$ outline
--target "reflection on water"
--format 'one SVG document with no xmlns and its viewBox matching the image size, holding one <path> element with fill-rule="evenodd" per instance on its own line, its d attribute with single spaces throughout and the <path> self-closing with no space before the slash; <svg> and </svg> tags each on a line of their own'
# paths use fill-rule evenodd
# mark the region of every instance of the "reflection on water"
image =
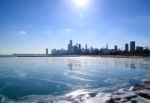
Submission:
<svg viewBox="0 0 150 103">
<path fill-rule="evenodd" d="M 73 59 L 75 60 L 69 59 L 68 62 L 68 66 L 70 70 L 71 70 L 75 68 L 80 68 L 81 66 L 81 61 L 77 60 Z"/>
<path fill-rule="evenodd" d="M 131 63 L 130 66 L 130 68 L 135 69 L 135 63 Z"/>
<path fill-rule="evenodd" d="M 79 91 L 86 90 L 87 92 L 92 91 L 98 92 L 103 91 L 113 91 L 113 90 L 132 85 L 140 81 L 140 79 L 145 78 L 150 78 L 150 59 L 145 59 L 139 58 L 133 59 L 135 58 L 112 58 L 90 57 L 51 57 L 49 58 L 0 58 L 0 94 L 6 96 L 6 97 L 11 99 L 15 99 L 15 100 L 22 97 L 34 95 L 49 95 L 53 96 L 62 94 L 71 93 L 75 91 L 76 94 L 78 90 Z"/>
<path fill-rule="evenodd" d="M 68 65 L 68 66 L 71 71 L 73 67 L 72 68 L 73 64 L 70 62 Z"/>
</svg>

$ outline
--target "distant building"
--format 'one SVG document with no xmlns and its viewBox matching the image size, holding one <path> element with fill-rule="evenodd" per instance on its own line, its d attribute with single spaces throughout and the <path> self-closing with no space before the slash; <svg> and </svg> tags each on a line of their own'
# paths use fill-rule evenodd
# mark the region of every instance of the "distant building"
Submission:
<svg viewBox="0 0 150 103">
<path fill-rule="evenodd" d="M 90 47 L 89 53 L 92 54 L 94 53 L 94 48 L 92 47 Z"/>
<path fill-rule="evenodd" d="M 106 49 L 108 49 L 108 43 L 106 46 Z"/>
<path fill-rule="evenodd" d="M 62 48 L 63 49 L 52 49 L 52 55 L 63 55 L 67 54 L 67 51 Z"/>
<path fill-rule="evenodd" d="M 130 44 L 130 52 L 133 53 L 135 52 L 135 41 L 131 41 Z"/>
<path fill-rule="evenodd" d="M 56 49 L 52 49 L 51 52 L 54 56 L 56 53 Z"/>
<path fill-rule="evenodd" d="M 129 52 L 129 46 L 127 42 L 125 45 L 125 52 Z"/>
<path fill-rule="evenodd" d="M 115 52 L 117 52 L 118 49 L 116 44 L 114 47 Z"/>
<path fill-rule="evenodd" d="M 81 54 L 82 50 L 81 49 L 81 45 L 80 43 L 78 47 L 79 49 L 79 54 Z"/>
<path fill-rule="evenodd" d="M 46 48 L 46 55 L 48 55 L 48 48 Z"/>
<path fill-rule="evenodd" d="M 85 49 L 84 53 L 87 54 L 88 54 L 89 50 L 87 46 L 87 44 L 85 44 Z"/>
<path fill-rule="evenodd" d="M 136 51 L 139 52 L 143 52 L 143 47 L 139 46 L 136 46 Z"/>
<path fill-rule="evenodd" d="M 74 54 L 78 54 L 78 44 L 77 44 L 75 45 L 74 46 Z"/>
<path fill-rule="evenodd" d="M 81 53 L 84 53 L 85 51 L 85 50 L 82 46 Z"/>
<path fill-rule="evenodd" d="M 108 54 L 115 53 L 115 50 L 113 49 L 101 48 L 100 51 L 102 54 Z"/>
<path fill-rule="evenodd" d="M 87 49 L 87 44 L 85 44 L 85 49 Z"/>
<path fill-rule="evenodd" d="M 74 49 L 72 40 L 71 39 L 68 45 L 68 54 L 72 55 L 73 53 L 74 55 Z"/>
</svg>

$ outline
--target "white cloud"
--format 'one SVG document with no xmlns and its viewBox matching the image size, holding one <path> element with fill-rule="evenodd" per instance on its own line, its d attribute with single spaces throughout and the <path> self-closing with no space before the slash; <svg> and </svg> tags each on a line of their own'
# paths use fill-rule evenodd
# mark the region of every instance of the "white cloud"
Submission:
<svg viewBox="0 0 150 103">
<path fill-rule="evenodd" d="M 23 30 L 21 31 L 12 31 L 9 33 L 17 35 L 19 34 L 24 35 L 22 34 L 27 34 L 27 31 Z"/>
<path fill-rule="evenodd" d="M 73 31 L 71 28 L 65 28 L 65 32 L 69 33 Z"/>
<path fill-rule="evenodd" d="M 19 31 L 19 34 L 27 34 L 27 31 Z"/>
</svg>

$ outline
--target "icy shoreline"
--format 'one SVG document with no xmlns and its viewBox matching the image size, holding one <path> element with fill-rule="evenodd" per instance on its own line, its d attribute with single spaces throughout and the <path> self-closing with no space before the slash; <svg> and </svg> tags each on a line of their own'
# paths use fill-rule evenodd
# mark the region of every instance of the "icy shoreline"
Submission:
<svg viewBox="0 0 150 103">
<path fill-rule="evenodd" d="M 2 96 L 0 96 L 0 103 L 150 103 L 150 79 L 143 79 L 140 84 L 135 85 L 127 89 L 121 89 L 117 91 L 110 93 L 92 93 L 93 92 L 81 93 L 84 91 L 80 91 L 76 92 L 76 95 L 69 94 L 64 97 L 60 97 L 56 99 L 53 98 L 48 96 L 43 96 L 42 99 L 40 95 L 39 97 L 37 96 L 32 96 L 32 99 L 27 97 L 22 99 L 22 100 L 17 101 L 13 101 L 9 100 Z M 37 97 L 38 97 L 39 100 L 37 100 Z"/>
</svg>

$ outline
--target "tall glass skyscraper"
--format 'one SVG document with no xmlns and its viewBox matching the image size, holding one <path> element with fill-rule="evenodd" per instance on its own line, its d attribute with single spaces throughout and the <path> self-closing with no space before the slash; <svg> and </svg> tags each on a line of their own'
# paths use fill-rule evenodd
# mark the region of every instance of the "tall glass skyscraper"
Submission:
<svg viewBox="0 0 150 103">
<path fill-rule="evenodd" d="M 46 48 L 46 55 L 48 55 L 48 48 Z"/>
<path fill-rule="evenodd" d="M 130 44 L 130 52 L 133 53 L 135 52 L 135 41 L 131 41 Z"/>
<path fill-rule="evenodd" d="M 72 40 L 71 39 L 68 45 L 68 54 L 74 54 L 74 49 Z"/>
<path fill-rule="evenodd" d="M 125 45 L 125 52 L 129 52 L 129 46 L 127 42 Z"/>
</svg>

